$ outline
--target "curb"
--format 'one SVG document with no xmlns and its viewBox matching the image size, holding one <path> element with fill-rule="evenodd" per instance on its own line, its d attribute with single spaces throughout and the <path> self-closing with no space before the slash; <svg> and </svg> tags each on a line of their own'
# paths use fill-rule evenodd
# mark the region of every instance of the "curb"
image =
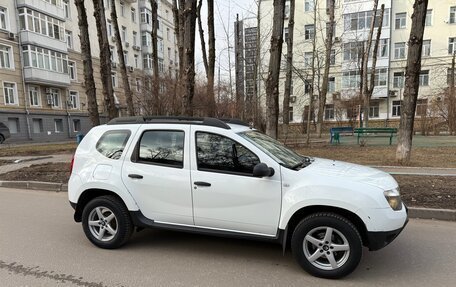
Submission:
<svg viewBox="0 0 456 287">
<path fill-rule="evenodd" d="M 21 189 L 40 190 L 56 192 L 68 192 L 68 185 L 61 183 L 40 182 L 30 181 L 0 181 L 0 187 Z M 408 207 L 409 215 L 408 213 L 409 218 L 428 219 L 440 220 L 447 221 L 456 221 L 456 210 L 444 209 L 421 208 L 419 207 Z"/>
<path fill-rule="evenodd" d="M 67 192 L 68 190 L 68 186 L 67 184 L 59 183 L 41 182 L 33 181 L 0 181 L 0 187 L 12 188 L 23 189 L 40 190 L 58 192 Z"/>
</svg>

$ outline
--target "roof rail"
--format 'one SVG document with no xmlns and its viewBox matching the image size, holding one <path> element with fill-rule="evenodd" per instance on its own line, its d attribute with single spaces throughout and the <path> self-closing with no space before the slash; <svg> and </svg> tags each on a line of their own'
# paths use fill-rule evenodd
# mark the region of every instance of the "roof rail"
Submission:
<svg viewBox="0 0 456 287">
<path fill-rule="evenodd" d="M 224 121 L 222 122 L 233 124 L 245 126 L 250 127 L 250 124 L 239 119 L 233 118 L 221 118 L 218 120 Z"/>
<path fill-rule="evenodd" d="M 174 116 L 146 116 L 148 117 L 140 116 L 133 117 L 121 117 L 113 119 L 107 123 L 107 125 L 128 124 L 156 123 L 171 123 L 190 124 L 203 125 L 217 127 L 225 129 L 231 129 L 229 125 L 226 122 L 216 118 L 204 117 L 196 117 Z"/>
</svg>

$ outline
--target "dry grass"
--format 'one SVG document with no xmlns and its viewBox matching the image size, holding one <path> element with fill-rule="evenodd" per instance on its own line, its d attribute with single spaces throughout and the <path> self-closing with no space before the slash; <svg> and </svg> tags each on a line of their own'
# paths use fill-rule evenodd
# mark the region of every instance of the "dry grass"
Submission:
<svg viewBox="0 0 456 287">
<path fill-rule="evenodd" d="M 0 157 L 5 156 L 20 156 L 41 155 L 61 154 L 68 153 L 74 153 L 74 152 L 78 144 L 74 143 L 56 144 L 48 143 L 50 144 L 39 144 L 16 146 L 3 146 L 0 150 Z"/>
<path fill-rule="evenodd" d="M 308 148 L 296 148 L 295 150 L 301 154 L 316 157 L 326 158 L 356 163 L 365 165 L 380 166 L 387 166 L 398 165 L 395 160 L 395 146 L 366 146 L 368 147 L 350 146 L 321 145 Z M 456 147 L 417 147 L 412 149 L 411 166 L 424 167 L 439 167 L 456 168 Z"/>
</svg>

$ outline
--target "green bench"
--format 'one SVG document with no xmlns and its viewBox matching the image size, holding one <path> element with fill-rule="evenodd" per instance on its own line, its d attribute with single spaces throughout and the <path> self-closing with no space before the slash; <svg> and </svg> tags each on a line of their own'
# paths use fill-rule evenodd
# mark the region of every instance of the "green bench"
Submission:
<svg viewBox="0 0 456 287">
<path fill-rule="evenodd" d="M 397 134 L 397 128 L 370 128 L 366 127 L 368 128 L 358 128 L 354 129 L 354 133 L 357 134 L 357 143 L 359 144 L 360 137 L 365 136 L 363 137 L 374 136 L 380 136 L 389 137 L 390 141 L 389 144 L 392 145 L 392 139 L 395 134 Z"/>
</svg>

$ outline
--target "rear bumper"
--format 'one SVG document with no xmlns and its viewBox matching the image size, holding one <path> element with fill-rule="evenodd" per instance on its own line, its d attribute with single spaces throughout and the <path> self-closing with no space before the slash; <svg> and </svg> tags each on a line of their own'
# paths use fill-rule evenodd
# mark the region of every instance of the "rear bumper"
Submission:
<svg viewBox="0 0 456 287">
<path fill-rule="evenodd" d="M 408 217 L 408 208 L 404 205 L 405 208 L 407 213 L 407 217 L 404 224 L 401 228 L 395 230 L 382 232 L 367 232 L 367 238 L 368 242 L 367 246 L 371 252 L 372 251 L 378 250 L 383 248 L 389 244 L 400 234 L 407 224 L 409 220 Z"/>
</svg>

